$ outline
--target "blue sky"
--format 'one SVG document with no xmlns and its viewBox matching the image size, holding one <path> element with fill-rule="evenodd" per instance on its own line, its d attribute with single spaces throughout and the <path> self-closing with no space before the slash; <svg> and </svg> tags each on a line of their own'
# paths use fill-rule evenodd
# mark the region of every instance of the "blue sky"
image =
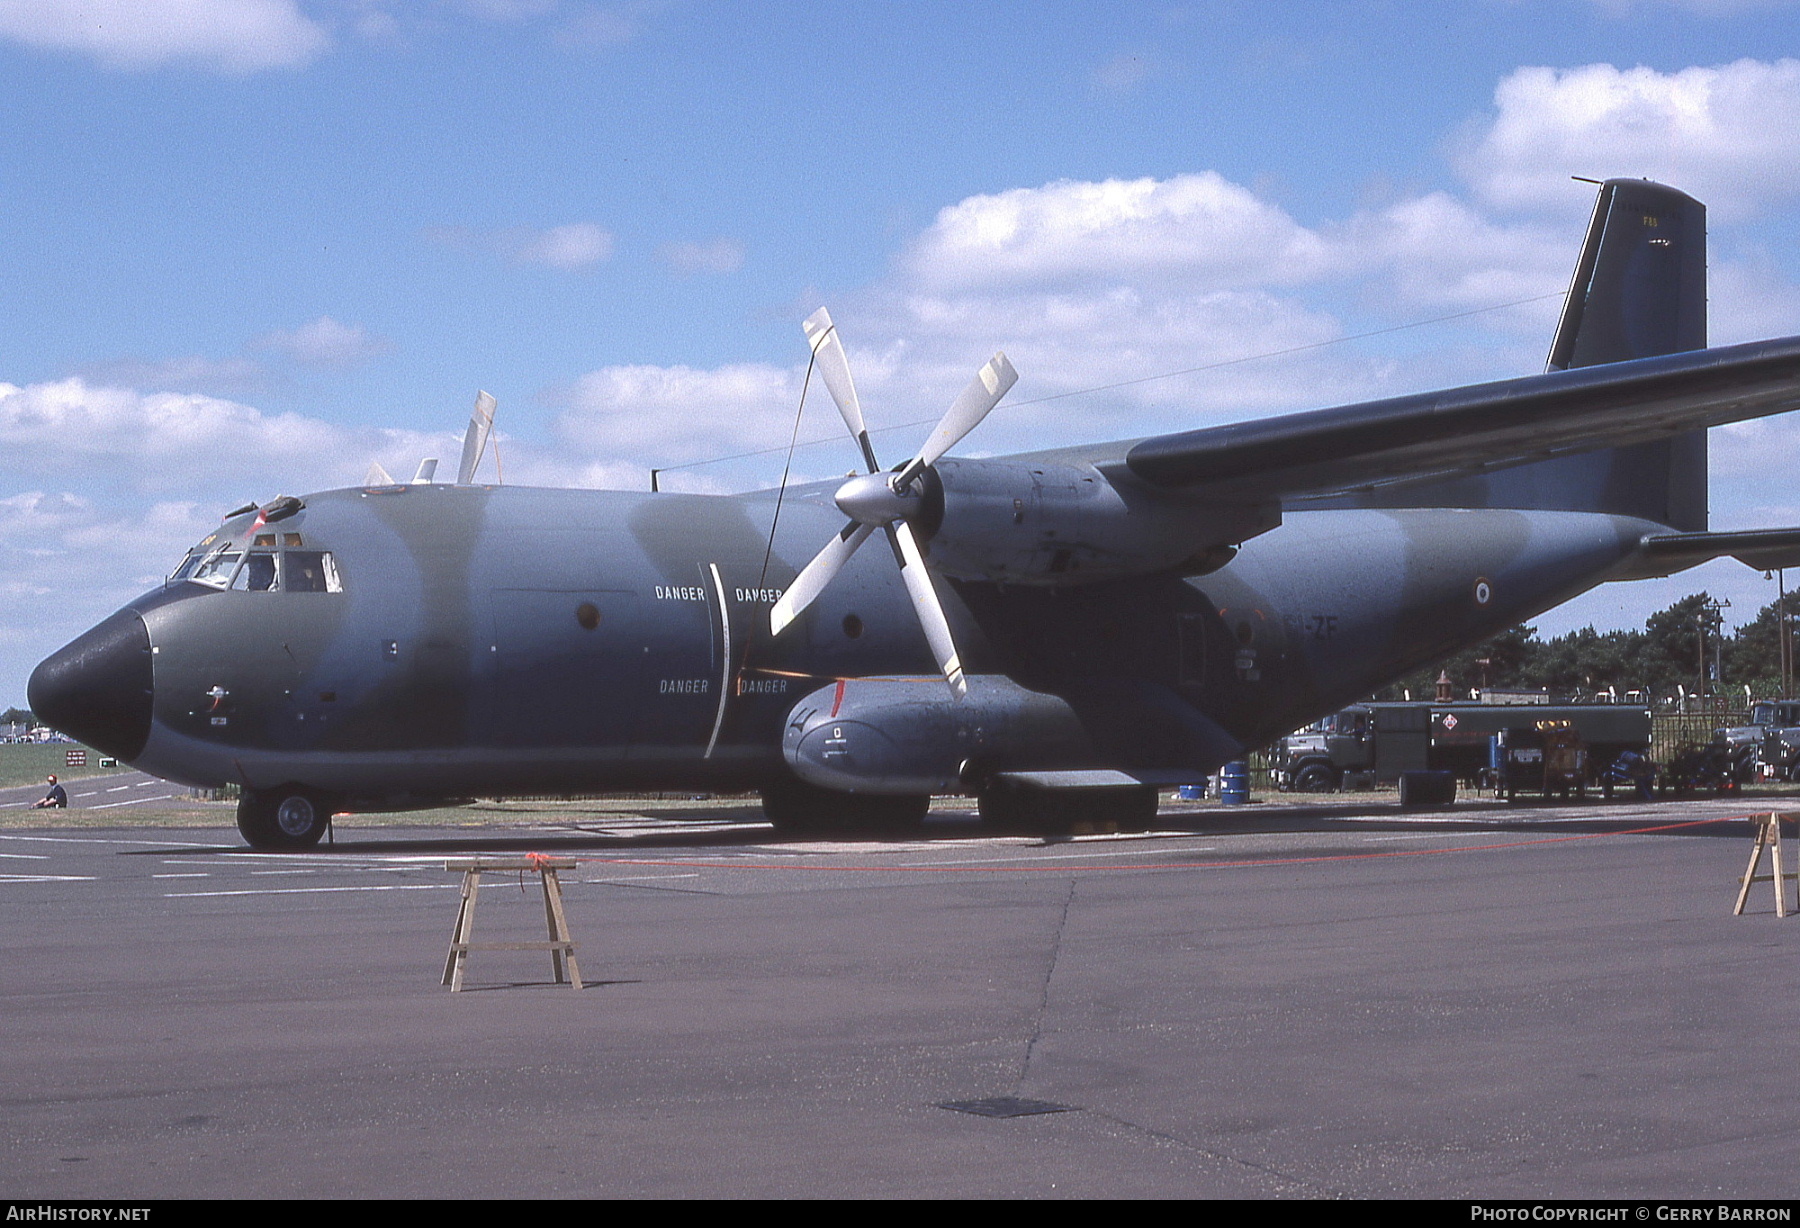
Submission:
<svg viewBox="0 0 1800 1228">
<path fill-rule="evenodd" d="M 506 480 L 642 488 L 648 471 L 785 443 L 806 353 L 797 322 L 821 303 L 839 320 L 873 421 L 898 425 L 934 416 L 988 354 L 1004 347 L 1022 372 L 1016 402 L 1248 357 L 1227 367 L 997 413 L 963 448 L 974 453 L 1136 435 L 1539 370 L 1592 195 L 1568 176 L 1649 175 L 1688 189 L 1711 206 L 1714 342 L 1800 333 L 1800 43 L 1797 9 L 1780 3 L 1152 4 L 607 4 L 565 0 L 0 0 L 0 705 L 21 701 L 32 663 L 160 576 L 231 505 L 359 480 L 373 458 L 406 474 L 426 454 L 452 458 L 477 387 L 497 394 Z M 1800 427 L 1777 423 L 1714 431 L 1713 521 L 1720 527 L 1800 523 Z M 1609 587 L 1538 621 L 1543 630 L 1626 624 L 1698 587 L 1730 595 L 1744 618 L 1774 595 L 1757 572 L 1720 563 L 1664 582 Z M 812 404 L 796 469 L 820 477 L 852 463 L 828 408 Z M 723 491 L 774 482 L 781 456 L 679 469 L 670 483 Z M 881 436 L 884 456 L 917 445 L 918 429 Z M 1477 310 L 1482 313 L 1353 341 L 1355 335 Z"/>
</svg>

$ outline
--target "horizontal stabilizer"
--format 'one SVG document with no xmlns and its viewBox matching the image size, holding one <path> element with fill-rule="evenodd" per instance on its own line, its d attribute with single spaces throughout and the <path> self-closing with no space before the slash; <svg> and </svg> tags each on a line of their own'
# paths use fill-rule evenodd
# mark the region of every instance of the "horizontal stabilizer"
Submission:
<svg viewBox="0 0 1800 1228">
<path fill-rule="evenodd" d="M 1761 571 L 1800 566 L 1800 528 L 1784 528 L 1674 534 L 1655 534 L 1644 537 L 1641 548 L 1641 560 L 1658 568 L 1650 574 L 1665 574 L 1727 555 Z"/>
</svg>

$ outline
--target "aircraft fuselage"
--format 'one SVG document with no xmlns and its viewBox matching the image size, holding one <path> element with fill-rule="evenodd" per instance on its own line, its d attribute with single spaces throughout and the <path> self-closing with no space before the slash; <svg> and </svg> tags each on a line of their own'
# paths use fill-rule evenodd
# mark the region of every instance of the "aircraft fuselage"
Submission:
<svg viewBox="0 0 1800 1228">
<path fill-rule="evenodd" d="M 842 523 L 826 496 L 790 493 L 770 551 L 771 494 L 735 497 L 426 485 L 332 491 L 306 497 L 302 511 L 264 526 L 249 512 L 223 525 L 216 538 L 331 555 L 336 592 L 172 582 L 137 599 L 114 619 L 141 618 L 148 651 L 148 728 L 134 747 L 136 716 L 119 715 L 96 741 L 154 774 L 198 785 L 302 786 L 365 805 L 403 805 L 435 798 L 663 788 L 758 788 L 783 775 L 782 730 L 800 699 L 837 679 L 921 675 L 943 686 L 893 563 L 872 547 L 783 635 L 769 635 L 768 611 L 803 560 Z M 1476 510 L 1342 510 L 1293 513 L 1214 573 L 1056 586 L 937 582 L 971 676 L 1004 675 L 1024 688 L 1070 698 L 1091 740 L 1096 763 L 1007 763 L 1007 767 L 1128 767 L 1205 772 L 1422 664 L 1553 605 L 1605 578 L 1652 525 L 1626 517 L 1589 513 Z"/>
</svg>

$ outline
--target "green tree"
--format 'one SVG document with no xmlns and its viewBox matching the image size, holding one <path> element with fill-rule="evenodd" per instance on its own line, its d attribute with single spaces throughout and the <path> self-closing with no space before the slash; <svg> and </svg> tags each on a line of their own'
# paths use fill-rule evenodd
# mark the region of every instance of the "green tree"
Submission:
<svg viewBox="0 0 1800 1228">
<path fill-rule="evenodd" d="M 1782 692 L 1780 638 L 1780 611 L 1777 603 L 1772 602 L 1761 610 L 1756 619 L 1740 628 L 1726 645 L 1725 658 L 1727 684 L 1740 692 L 1743 685 L 1749 685 L 1755 697 L 1779 696 Z"/>
</svg>

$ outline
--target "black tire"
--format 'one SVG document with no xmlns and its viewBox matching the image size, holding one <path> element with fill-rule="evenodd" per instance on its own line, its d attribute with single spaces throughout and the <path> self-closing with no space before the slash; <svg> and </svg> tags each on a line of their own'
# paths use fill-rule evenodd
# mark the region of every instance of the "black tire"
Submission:
<svg viewBox="0 0 1800 1228">
<path fill-rule="evenodd" d="M 332 804 L 324 795 L 295 785 L 264 791 L 245 791 L 240 800 L 237 813 L 237 825 L 240 833 L 252 848 L 269 850 L 296 849 L 316 846 L 331 824 Z"/>
<path fill-rule="evenodd" d="M 1303 766 L 1295 777 L 1293 788 L 1298 792 L 1315 793 L 1336 792 L 1339 786 L 1336 774 L 1328 765 L 1314 763 Z"/>
<path fill-rule="evenodd" d="M 930 795 L 892 795 L 850 794 L 820 788 L 798 779 L 769 785 L 762 790 L 762 806 L 765 816 L 779 832 L 794 834 L 862 836 L 914 832 L 922 825 L 929 810 Z"/>
<path fill-rule="evenodd" d="M 1448 771 L 1410 771 L 1399 774 L 1399 805 L 1404 808 L 1453 804 L 1455 800 L 1456 782 L 1454 774 Z"/>
<path fill-rule="evenodd" d="M 992 783 L 980 790 L 977 796 L 977 809 L 982 824 L 995 832 L 1014 832 L 1028 830 L 1028 805 L 1023 790 L 1006 783 Z"/>
<path fill-rule="evenodd" d="M 1117 799 L 1114 808 L 1118 816 L 1119 831 L 1140 832 L 1147 831 L 1154 827 L 1160 809 L 1161 795 L 1157 787 L 1148 786 L 1124 793 Z"/>
</svg>

